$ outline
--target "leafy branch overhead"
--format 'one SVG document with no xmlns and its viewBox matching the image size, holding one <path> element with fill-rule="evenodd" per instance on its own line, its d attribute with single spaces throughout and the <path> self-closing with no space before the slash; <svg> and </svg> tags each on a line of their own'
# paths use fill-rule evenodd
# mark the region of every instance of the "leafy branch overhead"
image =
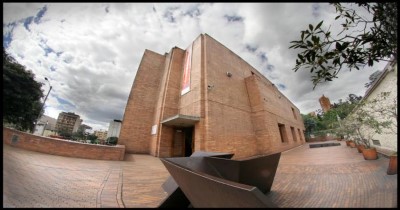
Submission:
<svg viewBox="0 0 400 210">
<path fill-rule="evenodd" d="M 353 9 L 347 8 L 338 3 L 333 3 L 338 14 L 335 19 L 345 20 L 341 25 L 342 29 L 335 37 L 331 33 L 331 25 L 327 29 L 323 27 L 323 20 L 314 26 L 311 23 L 306 30 L 301 31 L 300 39 L 292 42 L 290 48 L 303 50 L 298 55 L 296 62 L 296 66 L 292 69 L 296 72 L 302 68 L 310 69 L 312 80 L 315 88 L 317 84 L 326 81 L 332 81 L 338 74 L 342 68 L 347 67 L 350 71 L 354 68 L 358 70 L 367 65 L 372 67 L 376 61 L 387 60 L 391 57 L 397 58 L 397 2 L 382 2 L 377 3 L 358 3 L 358 7 L 365 10 L 372 15 L 371 19 L 367 19 L 359 14 Z"/>
</svg>

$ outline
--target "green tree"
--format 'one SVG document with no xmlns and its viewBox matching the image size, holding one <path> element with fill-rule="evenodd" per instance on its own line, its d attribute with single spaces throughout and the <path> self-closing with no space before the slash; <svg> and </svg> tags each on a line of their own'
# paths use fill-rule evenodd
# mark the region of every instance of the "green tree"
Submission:
<svg viewBox="0 0 400 210">
<path fill-rule="evenodd" d="M 107 144 L 112 145 L 116 145 L 118 141 L 118 137 L 108 137 L 107 140 Z"/>
<path fill-rule="evenodd" d="M 58 130 L 58 134 L 66 139 L 71 139 L 72 137 L 72 133 L 65 128 L 61 128 Z M 77 140 L 75 139 L 73 138 L 73 140 Z"/>
<path fill-rule="evenodd" d="M 354 94 L 349 94 L 345 101 L 339 98 L 339 102 L 332 105 L 330 110 L 325 113 L 320 112 L 316 117 L 309 116 L 303 117 L 304 124 L 310 123 L 309 117 L 313 120 L 314 126 L 312 130 L 311 130 L 309 134 L 321 135 L 325 135 L 327 133 L 335 133 L 341 136 L 347 134 L 347 130 L 340 128 L 341 124 L 341 120 L 346 118 L 352 111 L 360 102 L 363 96 L 358 96 Z"/>
<path fill-rule="evenodd" d="M 93 143 L 96 139 L 97 140 L 98 137 L 97 136 L 93 134 L 89 134 L 87 137 L 87 139 L 92 141 Z"/>
<path fill-rule="evenodd" d="M 15 125 L 16 129 L 24 131 L 28 130 L 33 131 L 35 122 L 41 110 L 42 104 L 41 99 L 43 95 L 41 88 L 42 84 L 34 80 L 34 74 L 16 61 L 11 56 L 7 54 L 3 47 L 3 123 L 9 123 Z"/>
<path fill-rule="evenodd" d="M 310 136 L 316 128 L 317 126 L 317 118 L 310 115 L 307 115 L 301 114 L 304 123 L 305 129 L 305 134 L 307 140 L 308 138 L 309 140 Z"/>
<path fill-rule="evenodd" d="M 300 40 L 291 41 L 292 45 L 288 48 L 299 49 L 303 50 L 298 55 L 298 59 L 296 59 L 296 66 L 292 69 L 296 72 L 302 68 L 309 69 L 312 74 L 311 78 L 315 88 L 318 83 L 325 81 L 332 81 L 338 74 L 343 67 L 347 67 L 350 71 L 354 68 L 358 70 L 366 65 L 371 66 L 376 62 L 392 58 L 397 59 L 397 2 L 377 2 L 375 3 L 357 3 L 358 7 L 364 10 L 371 15 L 370 19 L 368 19 L 358 13 L 353 9 L 345 7 L 339 3 L 333 3 L 338 14 L 334 20 L 342 20 L 342 30 L 336 35 L 331 34 L 330 26 L 327 28 L 323 27 L 323 20 L 314 26 L 310 23 L 307 29 L 301 31 Z"/>
<path fill-rule="evenodd" d="M 79 131 L 77 132 L 72 133 L 71 137 L 72 137 L 73 140 L 80 140 L 84 139 L 84 135 L 83 132 Z"/>
</svg>

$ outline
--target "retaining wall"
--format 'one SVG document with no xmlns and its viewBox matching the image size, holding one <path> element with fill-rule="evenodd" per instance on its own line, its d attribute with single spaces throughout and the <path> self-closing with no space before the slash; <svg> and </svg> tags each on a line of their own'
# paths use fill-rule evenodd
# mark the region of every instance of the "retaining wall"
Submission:
<svg viewBox="0 0 400 210">
<path fill-rule="evenodd" d="M 52 138 L 40 136 L 35 135 L 8 128 L 3 127 L 3 143 L 19 148 L 32 151 L 55 155 L 70 157 L 90 159 L 105 160 L 123 160 L 125 152 L 125 145 L 119 145 L 113 146 L 90 144 Z"/>
</svg>

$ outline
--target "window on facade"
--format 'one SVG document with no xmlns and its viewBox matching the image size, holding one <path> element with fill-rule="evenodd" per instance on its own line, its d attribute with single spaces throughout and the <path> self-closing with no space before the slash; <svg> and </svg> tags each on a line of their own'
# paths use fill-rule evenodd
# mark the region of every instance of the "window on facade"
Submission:
<svg viewBox="0 0 400 210">
<path fill-rule="evenodd" d="M 293 107 L 291 107 L 294 118 L 297 119 L 297 115 L 296 117 L 295 111 Z"/>
<path fill-rule="evenodd" d="M 291 129 L 291 131 L 293 138 L 294 141 L 297 141 L 297 138 L 294 127 L 290 127 Z"/>
<path fill-rule="evenodd" d="M 281 142 L 283 143 L 288 142 L 287 137 L 285 126 L 286 125 L 278 123 L 279 130 L 281 138 Z"/>
<path fill-rule="evenodd" d="M 379 140 L 372 140 L 373 144 L 378 146 L 382 146 L 381 145 Z"/>
<path fill-rule="evenodd" d="M 298 130 L 297 128 L 300 140 L 301 141 L 303 141 L 302 136 L 299 128 Z"/>
</svg>

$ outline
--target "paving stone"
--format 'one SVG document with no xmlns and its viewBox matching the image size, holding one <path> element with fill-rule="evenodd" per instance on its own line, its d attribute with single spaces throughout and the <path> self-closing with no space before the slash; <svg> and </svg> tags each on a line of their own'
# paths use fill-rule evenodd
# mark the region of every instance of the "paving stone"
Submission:
<svg viewBox="0 0 400 210">
<path fill-rule="evenodd" d="M 44 208 L 63 207 L 96 208 L 145 207 L 156 207 L 168 194 L 160 187 L 169 175 L 167 171 L 159 159 L 150 155 L 126 154 L 125 161 L 115 161 L 93 160 L 56 156 L 23 150 L 3 144 L 3 207 L 9 208 L 30 207 Z M 362 208 L 397 207 L 397 175 L 386 175 L 389 160 L 383 157 L 376 160 L 364 160 L 363 156 L 354 149 L 347 147 L 341 141 L 341 146 L 316 148 L 310 149 L 307 144 L 282 153 L 271 192 L 266 195 L 281 208 L 322 208 L 329 207 L 342 208 L 355 207 Z"/>
</svg>

